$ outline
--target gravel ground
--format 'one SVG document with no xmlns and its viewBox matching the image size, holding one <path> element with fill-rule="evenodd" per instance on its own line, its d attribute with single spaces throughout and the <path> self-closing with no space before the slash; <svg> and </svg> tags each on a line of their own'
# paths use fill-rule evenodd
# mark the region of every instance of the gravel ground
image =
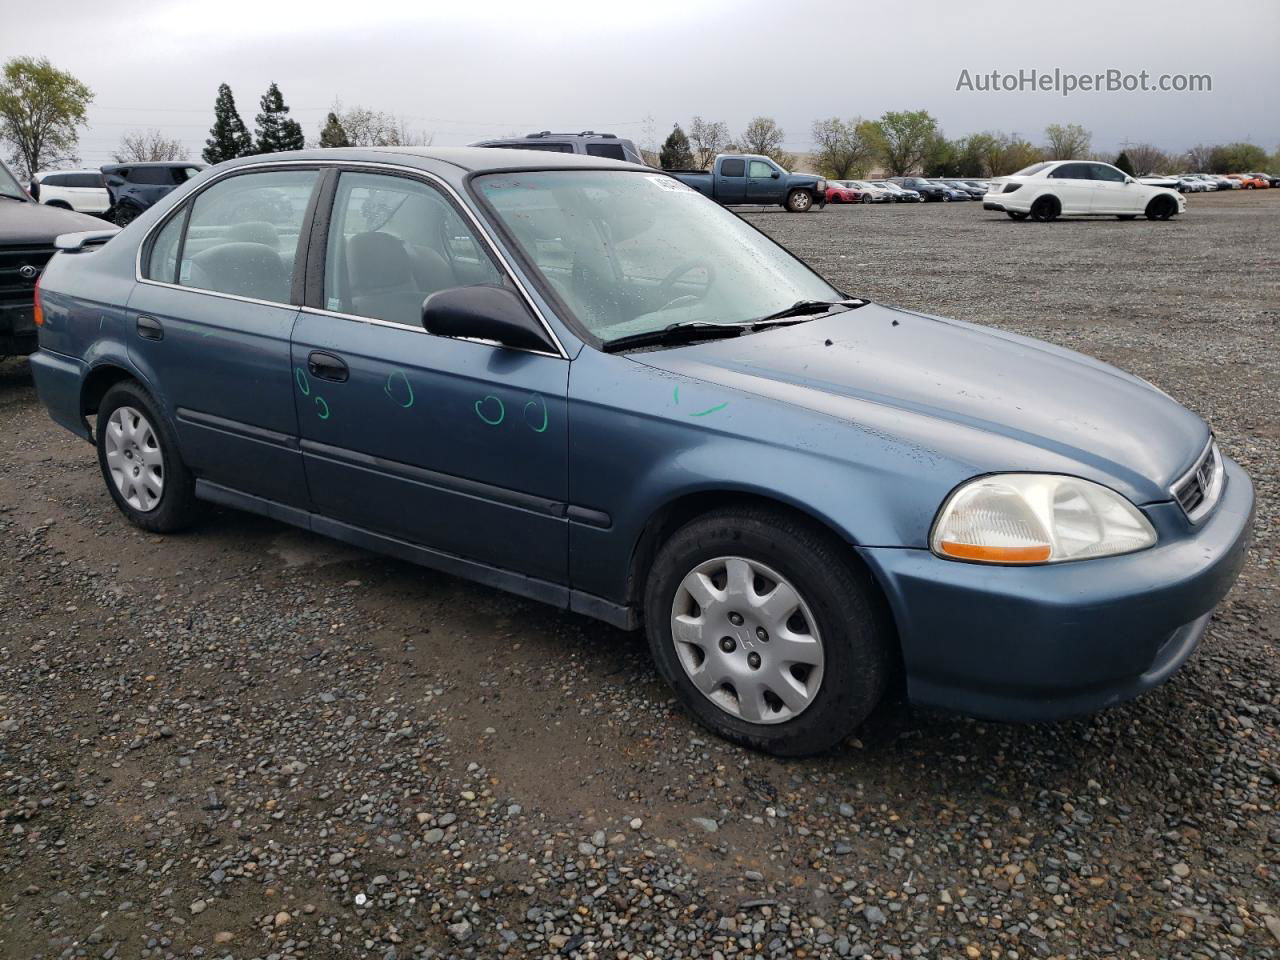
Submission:
<svg viewBox="0 0 1280 960">
<path fill-rule="evenodd" d="M 0 364 L 0 951 L 4 957 L 585 957 L 1280 958 L 1280 782 L 1277 581 L 1280 193 L 1196 198 L 1179 221 L 1015 223 L 971 204 L 838 208 L 808 215 L 746 214 L 852 293 L 1032 334 L 1094 354 L 1145 376 L 1208 418 L 1259 487 L 1257 538 L 1241 581 L 1217 614 L 1201 652 L 1168 684 L 1137 702 L 1085 720 L 1051 725 L 997 725 L 887 706 L 839 753 L 782 762 L 731 747 L 690 724 L 657 681 L 639 637 L 245 515 L 216 511 L 192 534 L 162 538 L 129 527 L 106 496 L 90 448 L 46 420 L 22 361 Z"/>
</svg>

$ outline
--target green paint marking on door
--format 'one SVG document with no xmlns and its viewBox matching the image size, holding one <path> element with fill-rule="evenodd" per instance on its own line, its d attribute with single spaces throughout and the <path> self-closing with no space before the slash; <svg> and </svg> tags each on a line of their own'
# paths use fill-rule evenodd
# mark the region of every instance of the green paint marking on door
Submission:
<svg viewBox="0 0 1280 960">
<path fill-rule="evenodd" d="M 317 415 L 319 419 L 326 420 L 330 418 L 330 410 L 329 406 L 322 396 L 317 395 L 313 400 L 317 406 Z"/>
<path fill-rule="evenodd" d="M 526 424 L 536 433 L 540 434 L 546 431 L 549 420 L 547 408 L 544 399 L 539 395 L 535 395 L 524 405 L 524 413 Z M 538 408 L 541 410 L 541 425 L 536 425 Z M 535 408 L 534 419 L 530 421 L 529 412 L 530 407 Z"/>
<path fill-rule="evenodd" d="M 394 370 L 388 375 L 383 391 L 395 402 L 403 408 L 407 409 L 412 407 L 415 401 L 413 389 L 405 373 L 399 370 Z M 393 383 L 398 381 L 403 383 L 404 390 L 393 390 Z M 407 394 L 407 400 L 397 394 Z"/>
<path fill-rule="evenodd" d="M 505 407 L 501 399 L 493 395 L 487 395 L 480 400 L 476 401 L 474 406 L 477 416 L 488 425 L 496 426 L 502 423 L 505 417 Z M 492 400 L 496 407 L 496 412 L 488 402 Z"/>
<path fill-rule="evenodd" d="M 306 396 L 310 396 L 310 389 L 309 380 L 304 370 L 300 367 L 295 367 L 295 380 L 300 391 Z"/>
</svg>

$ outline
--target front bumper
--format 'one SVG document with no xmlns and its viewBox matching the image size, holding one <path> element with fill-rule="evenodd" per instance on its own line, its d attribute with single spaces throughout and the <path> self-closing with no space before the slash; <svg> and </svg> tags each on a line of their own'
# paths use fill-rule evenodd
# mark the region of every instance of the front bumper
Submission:
<svg viewBox="0 0 1280 960">
<path fill-rule="evenodd" d="M 898 626 L 910 699 L 920 704 L 1001 720 L 1038 721 L 1088 713 L 1138 696 L 1169 678 L 1196 648 L 1214 609 L 1235 582 L 1244 561 L 1252 526 L 1255 496 L 1248 475 L 1233 461 L 1225 457 L 1227 484 L 1214 513 L 1193 529 L 1175 502 L 1144 507 L 1160 538 L 1156 547 L 1129 555 L 1042 566 L 1001 567 L 944 560 L 923 549 L 858 548 L 885 591 Z"/>
</svg>

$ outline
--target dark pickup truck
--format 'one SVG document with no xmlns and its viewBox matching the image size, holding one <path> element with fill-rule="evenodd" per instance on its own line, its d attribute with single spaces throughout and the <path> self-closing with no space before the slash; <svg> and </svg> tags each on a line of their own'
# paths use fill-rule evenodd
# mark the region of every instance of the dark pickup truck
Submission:
<svg viewBox="0 0 1280 960">
<path fill-rule="evenodd" d="M 25 355 L 34 352 L 37 346 L 34 300 L 35 285 L 45 265 L 54 253 L 56 236 L 104 228 L 103 221 L 97 218 L 38 203 L 28 196 L 8 169 L 0 162 L 0 360 L 10 355 Z"/>
<path fill-rule="evenodd" d="M 667 170 L 671 175 L 709 197 L 724 205 L 742 205 L 753 204 L 780 205 L 792 212 L 805 212 L 825 204 L 827 185 L 825 179 L 817 175 L 789 173 L 768 157 L 761 155 L 737 155 L 721 154 L 716 157 L 711 171 L 693 170 Z"/>
</svg>

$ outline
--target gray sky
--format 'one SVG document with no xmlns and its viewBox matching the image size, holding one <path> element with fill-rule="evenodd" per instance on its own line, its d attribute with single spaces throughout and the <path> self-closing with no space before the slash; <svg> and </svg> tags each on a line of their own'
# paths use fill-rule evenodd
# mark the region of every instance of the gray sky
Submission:
<svg viewBox="0 0 1280 960">
<path fill-rule="evenodd" d="M 68 0 L 47 10 L 18 0 L 0 0 L 0 22 L 23 27 L 0 31 L 0 61 L 19 54 L 43 55 L 86 82 L 97 94 L 79 152 L 87 165 L 99 165 L 127 130 L 154 127 L 187 143 L 194 159 L 204 147 L 218 83 L 229 82 L 250 128 L 263 90 L 274 80 L 312 139 L 334 99 L 392 112 L 442 145 L 544 128 L 608 130 L 643 142 L 648 116 L 658 137 L 695 114 L 726 121 L 736 134 L 754 114 L 771 115 L 783 126 L 789 150 L 807 149 L 812 120 L 833 115 L 874 117 L 889 109 L 929 109 L 950 137 L 986 129 L 1014 131 L 1040 143 L 1047 123 L 1080 122 L 1093 131 L 1095 149 L 1113 150 L 1127 140 L 1180 150 L 1194 143 L 1249 139 L 1271 151 L 1280 146 L 1280 2 L 1265 0 L 1237 6 L 1170 0 L 1146 4 L 988 0 L 937 3 L 869 4 L 815 0 L 649 0 L 632 4 L 570 0 L 486 0 L 474 3 L 409 0 L 132 0 L 124 5 L 91 0 Z M 1128 74 L 1211 74 L 1211 93 L 956 92 L 962 69 L 977 74 L 1034 69 L 1084 74 L 1113 68 Z"/>
</svg>

